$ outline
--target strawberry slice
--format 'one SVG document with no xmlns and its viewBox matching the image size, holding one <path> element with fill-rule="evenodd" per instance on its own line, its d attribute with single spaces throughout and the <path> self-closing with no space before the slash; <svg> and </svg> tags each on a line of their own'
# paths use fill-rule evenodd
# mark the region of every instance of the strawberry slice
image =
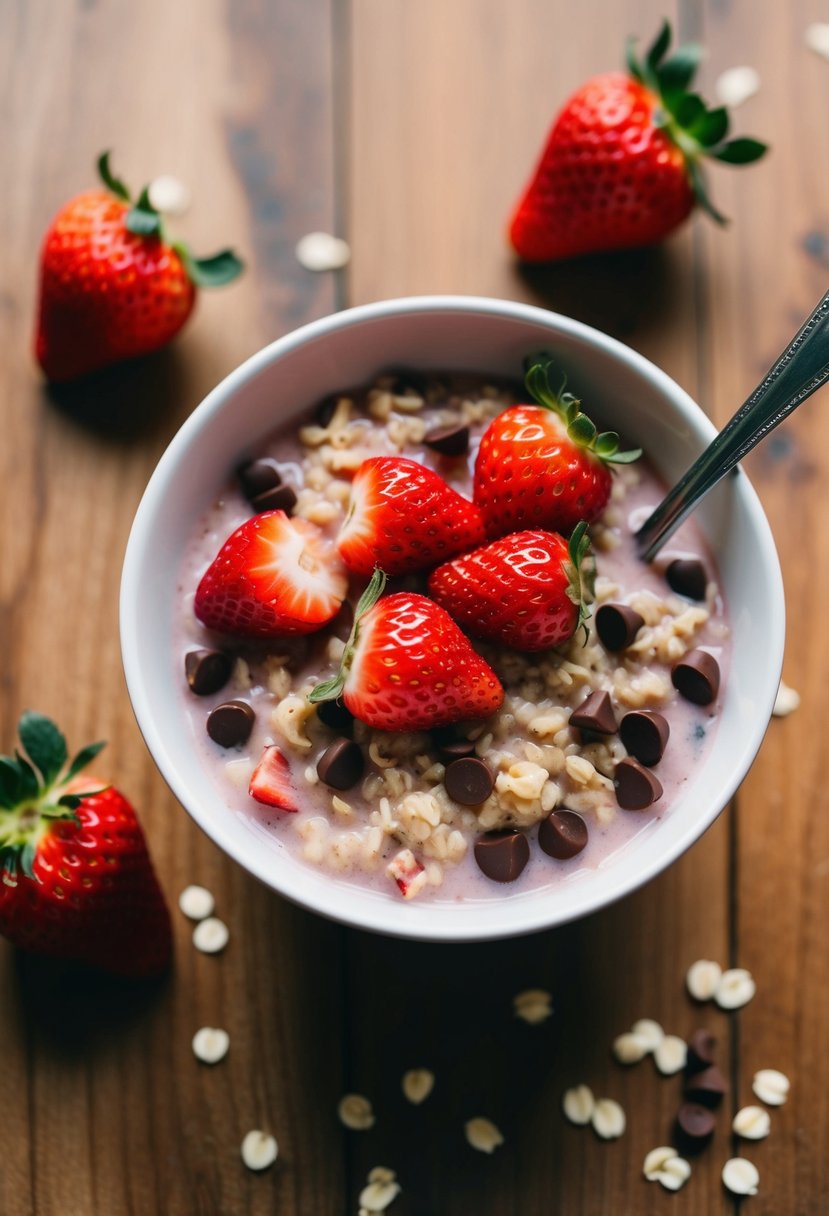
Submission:
<svg viewBox="0 0 829 1216">
<path fill-rule="evenodd" d="M 498 679 L 443 608 L 424 596 L 406 591 L 380 599 L 386 580 L 384 572 L 376 570 L 358 605 L 354 625 L 337 676 L 316 686 L 308 697 L 314 703 L 341 698 L 350 712 L 371 727 L 392 731 L 429 729 L 463 719 L 488 717 L 498 709 L 503 699 L 503 690 Z"/>
<path fill-rule="evenodd" d="M 411 899 L 426 885 L 425 867 L 414 855 L 410 849 L 403 849 L 394 856 L 388 866 L 386 872 L 395 882 L 404 898 Z"/>
<path fill-rule="evenodd" d="M 249 788 L 249 795 L 260 803 L 289 812 L 297 812 L 296 795 L 291 779 L 289 764 L 277 745 L 269 745 L 264 748 L 261 758 L 250 779 Z"/>
<path fill-rule="evenodd" d="M 221 633 L 260 637 L 310 633 L 324 626 L 338 613 L 347 591 L 347 576 L 332 544 L 314 524 L 300 518 L 289 518 L 282 510 L 260 513 L 244 523 L 229 537 L 200 581 L 195 598 L 195 614 L 208 628 Z"/>
<path fill-rule="evenodd" d="M 422 569 L 481 543 L 485 538 L 480 512 L 476 506 L 449 487 L 437 473 L 415 461 L 398 457 L 372 457 L 361 464 L 353 481 L 351 503 L 337 541 L 339 553 L 349 570 L 368 577 L 377 566 L 393 576 Z"/>
</svg>

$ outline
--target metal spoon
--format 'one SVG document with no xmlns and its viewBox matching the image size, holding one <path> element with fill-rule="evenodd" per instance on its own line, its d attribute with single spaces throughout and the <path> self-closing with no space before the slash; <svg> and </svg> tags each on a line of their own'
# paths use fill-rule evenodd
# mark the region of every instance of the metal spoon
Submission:
<svg viewBox="0 0 829 1216">
<path fill-rule="evenodd" d="M 635 535 L 639 556 L 649 562 L 703 497 L 763 438 L 829 379 L 829 292 L 821 300 L 790 343 L 746 401 L 650 515 Z"/>
</svg>

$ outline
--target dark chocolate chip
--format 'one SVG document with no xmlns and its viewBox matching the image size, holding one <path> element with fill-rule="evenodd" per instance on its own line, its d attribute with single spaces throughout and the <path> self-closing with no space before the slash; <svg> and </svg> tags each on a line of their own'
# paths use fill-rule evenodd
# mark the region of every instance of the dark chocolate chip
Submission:
<svg viewBox="0 0 829 1216">
<path fill-rule="evenodd" d="M 615 733 L 618 729 L 609 694 L 603 690 L 596 690 L 587 697 L 572 713 L 570 719 L 570 725 L 599 734 L 606 735 Z"/>
<path fill-rule="evenodd" d="M 686 1081 L 684 1093 L 686 1098 L 693 1102 L 712 1107 L 719 1105 L 728 1088 L 725 1079 L 717 1066 L 712 1065 L 696 1073 Z"/>
<path fill-rule="evenodd" d="M 297 502 L 297 495 L 291 487 L 283 484 L 274 487 L 256 496 L 252 501 L 255 512 L 262 512 L 272 510 L 281 510 L 290 515 Z"/>
<path fill-rule="evenodd" d="M 506 883 L 516 881 L 529 860 L 530 852 L 527 836 L 516 830 L 507 830 L 480 837 L 476 842 L 474 848 L 475 859 L 479 867 L 486 876 L 497 882 Z"/>
<path fill-rule="evenodd" d="M 444 778 L 444 785 L 450 798 L 462 805 L 476 806 L 482 803 L 489 797 L 494 787 L 494 776 L 485 762 L 477 757 L 465 757 L 451 762 L 446 768 Z"/>
<path fill-rule="evenodd" d="M 699 1152 L 711 1141 L 717 1122 L 712 1111 L 706 1107 L 695 1102 L 684 1102 L 679 1109 L 676 1120 L 676 1129 L 679 1148 L 687 1152 Z"/>
<path fill-rule="evenodd" d="M 279 486 L 282 480 L 275 461 L 270 458 L 261 458 L 242 465 L 238 470 L 238 475 L 242 489 L 249 501 L 253 501 L 258 496 Z"/>
<path fill-rule="evenodd" d="M 248 703 L 238 700 L 230 700 L 214 708 L 207 717 L 206 725 L 207 733 L 216 743 L 225 748 L 233 747 L 246 742 L 250 735 L 255 718 L 255 712 Z"/>
<path fill-rule="evenodd" d="M 232 670 L 233 662 L 230 656 L 220 651 L 211 649 L 198 649 L 187 653 L 185 657 L 185 675 L 190 689 L 197 695 L 206 695 L 219 691 L 229 679 Z"/>
<path fill-rule="evenodd" d="M 317 773 L 321 781 L 332 788 L 344 791 L 350 789 L 362 778 L 365 765 L 363 754 L 359 745 L 349 739 L 341 738 L 330 745 L 317 762 Z"/>
<path fill-rule="evenodd" d="M 696 601 L 705 600 L 707 584 L 707 575 L 703 563 L 697 559 L 676 559 L 669 564 L 666 571 L 666 579 L 672 590 L 681 595 Z"/>
<path fill-rule="evenodd" d="M 720 670 L 716 659 L 706 651 L 696 649 L 689 652 L 673 666 L 671 675 L 673 684 L 684 698 L 698 705 L 708 705 L 716 699 L 720 683 Z"/>
<path fill-rule="evenodd" d="M 315 420 L 317 424 L 324 429 L 328 427 L 336 411 L 339 398 L 336 396 L 330 396 L 322 401 L 317 407 L 315 413 Z"/>
<path fill-rule="evenodd" d="M 614 783 L 617 801 L 620 807 L 627 810 L 644 810 L 661 797 L 663 792 L 661 784 L 651 772 L 636 760 L 629 757 L 618 762 L 614 771 Z"/>
<path fill-rule="evenodd" d="M 662 715 L 654 711 L 644 710 L 629 712 L 622 718 L 619 729 L 620 737 L 626 749 L 643 765 L 650 766 L 657 764 L 662 757 L 669 737 L 670 730 L 669 723 Z"/>
<path fill-rule="evenodd" d="M 330 700 L 317 703 L 316 710 L 319 721 L 332 730 L 342 734 L 350 734 L 353 728 L 354 717 L 342 702 L 335 700 Z"/>
<path fill-rule="evenodd" d="M 715 1061 L 716 1038 L 709 1031 L 702 1029 L 697 1029 L 688 1041 L 688 1050 L 686 1066 L 686 1073 L 690 1075 L 697 1073 L 711 1066 Z"/>
<path fill-rule="evenodd" d="M 452 424 L 434 428 L 427 432 L 423 441 L 427 447 L 443 455 L 455 457 L 466 454 L 469 449 L 469 427 L 461 424 Z"/>
<path fill-rule="evenodd" d="M 621 604 L 604 604 L 597 611 L 595 615 L 596 628 L 600 639 L 605 648 L 610 651 L 617 651 L 629 647 L 635 639 L 637 633 L 644 623 L 644 618 L 631 607 Z"/>
<path fill-rule="evenodd" d="M 444 763 L 448 764 L 455 760 L 464 758 L 474 756 L 476 743 L 471 740 L 459 739 L 439 745 L 439 750 L 440 756 Z"/>
<path fill-rule="evenodd" d="M 588 841 L 588 830 L 584 819 L 575 812 L 565 809 L 552 811 L 540 824 L 538 835 L 539 845 L 546 854 L 560 860 L 567 860 L 579 854 L 585 847 Z"/>
</svg>

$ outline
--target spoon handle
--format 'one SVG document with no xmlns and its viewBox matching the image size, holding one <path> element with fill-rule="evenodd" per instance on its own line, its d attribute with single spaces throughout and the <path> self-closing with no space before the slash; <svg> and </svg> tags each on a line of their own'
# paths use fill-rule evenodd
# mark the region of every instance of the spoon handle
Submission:
<svg viewBox="0 0 829 1216">
<path fill-rule="evenodd" d="M 702 498 L 763 438 L 829 379 L 829 292 L 821 300 L 761 382 L 727 424 L 669 492 L 636 533 L 638 552 L 643 560 L 650 561 Z"/>
</svg>

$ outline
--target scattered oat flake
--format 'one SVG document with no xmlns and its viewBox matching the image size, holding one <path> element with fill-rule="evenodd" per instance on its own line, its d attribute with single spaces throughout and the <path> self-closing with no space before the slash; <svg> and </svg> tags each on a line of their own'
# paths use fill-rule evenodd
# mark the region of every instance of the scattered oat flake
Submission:
<svg viewBox="0 0 829 1216">
<path fill-rule="evenodd" d="M 662 1146 L 652 1150 L 647 1154 L 643 1166 L 643 1173 L 648 1181 L 657 1181 L 666 1189 L 672 1191 L 679 1190 L 689 1178 L 691 1173 L 691 1168 L 689 1163 L 678 1155 L 673 1147 L 667 1146 Z"/>
<path fill-rule="evenodd" d="M 686 985 L 689 993 L 695 1000 L 702 1001 L 710 1000 L 714 998 L 722 977 L 722 970 L 719 964 L 711 960 L 701 959 L 692 964 L 686 975 Z"/>
<path fill-rule="evenodd" d="M 370 1129 L 375 1124 L 375 1118 L 370 1100 L 361 1094 L 350 1093 L 343 1096 L 338 1105 L 338 1117 L 343 1124 L 351 1130 L 361 1131 Z"/>
<path fill-rule="evenodd" d="M 757 1140 L 765 1138 L 769 1134 L 771 1123 L 769 1113 L 761 1107 L 752 1105 L 742 1108 L 735 1116 L 732 1123 L 732 1129 L 734 1133 L 744 1139 Z"/>
<path fill-rule="evenodd" d="M 737 66 L 723 72 L 718 78 L 715 84 L 715 92 L 719 101 L 726 107 L 735 107 L 741 105 L 759 91 L 760 83 L 759 73 L 753 68 L 749 66 Z"/>
<path fill-rule="evenodd" d="M 716 1003 L 723 1009 L 730 1010 L 742 1007 L 752 999 L 756 991 L 756 985 L 749 971 L 738 968 L 724 971 L 716 989 L 715 996 Z"/>
<path fill-rule="evenodd" d="M 429 1069 L 420 1068 L 409 1070 L 404 1073 L 402 1080 L 402 1089 L 405 1097 L 412 1104 L 419 1105 L 428 1098 L 434 1088 L 435 1076 Z"/>
<path fill-rule="evenodd" d="M 794 689 L 787 685 L 781 679 L 773 710 L 773 715 L 777 717 L 783 717 L 787 716 L 799 708 L 801 699 L 799 693 Z"/>
<path fill-rule="evenodd" d="M 722 1180 L 727 1189 L 735 1195 L 753 1195 L 757 1193 L 759 1185 L 759 1172 L 754 1164 L 743 1158 L 731 1158 L 725 1164 L 722 1171 Z"/>
<path fill-rule="evenodd" d="M 485 1117 L 475 1117 L 465 1123 L 465 1135 L 470 1146 L 479 1151 L 492 1154 L 496 1148 L 504 1144 L 504 1139 L 501 1133 L 494 1123 Z"/>
<path fill-rule="evenodd" d="M 675 1035 L 666 1035 L 654 1051 L 654 1058 L 658 1071 L 664 1075 L 672 1075 L 680 1071 L 685 1067 L 687 1060 L 687 1045 L 684 1040 Z"/>
<path fill-rule="evenodd" d="M 369 1172 L 367 1185 L 361 1192 L 359 1198 L 360 1212 L 370 1213 L 381 1212 L 387 1209 L 400 1192 L 401 1188 L 397 1182 L 395 1172 L 385 1167 L 375 1167 Z"/>
<path fill-rule="evenodd" d="M 825 58 L 829 59 L 829 23 L 812 23 L 807 28 L 805 32 L 805 41 L 808 48 Z"/>
<path fill-rule="evenodd" d="M 664 1032 L 660 1024 L 653 1020 L 645 1018 L 637 1021 L 631 1029 L 631 1033 L 637 1036 L 645 1045 L 646 1051 L 650 1052 L 655 1050 L 664 1037 Z"/>
<path fill-rule="evenodd" d="M 217 953 L 223 950 L 229 940 L 229 931 L 224 922 L 214 917 L 208 917 L 197 925 L 193 933 L 193 942 L 197 949 L 205 953 Z"/>
<path fill-rule="evenodd" d="M 270 1134 L 260 1130 L 251 1130 L 244 1138 L 241 1148 L 241 1153 L 244 1164 L 251 1170 L 260 1171 L 270 1167 L 276 1160 L 278 1153 L 278 1147 L 276 1139 Z"/>
<path fill-rule="evenodd" d="M 324 232 L 313 232 L 305 235 L 298 242 L 295 249 L 297 259 L 304 268 L 314 272 L 322 272 L 340 269 L 347 265 L 352 255 L 347 241 Z"/>
<path fill-rule="evenodd" d="M 595 1102 L 592 1092 L 587 1085 L 582 1084 L 565 1091 L 562 1101 L 563 1110 L 566 1117 L 571 1123 L 581 1126 L 589 1123 L 594 1110 Z"/>
<path fill-rule="evenodd" d="M 623 1064 L 631 1064 L 641 1061 L 649 1052 L 647 1042 L 640 1036 L 632 1032 L 628 1032 L 617 1036 L 612 1046 L 612 1052 L 617 1061 Z"/>
<path fill-rule="evenodd" d="M 772 1069 L 764 1069 L 755 1073 L 752 1084 L 753 1093 L 768 1106 L 782 1106 L 786 1101 L 790 1088 L 790 1081 L 782 1072 Z"/>
<path fill-rule="evenodd" d="M 177 178 L 171 175 L 160 175 L 153 180 L 148 189 L 149 200 L 153 207 L 161 213 L 171 215 L 183 215 L 189 210 L 191 203 L 191 193 L 187 186 Z"/>
<path fill-rule="evenodd" d="M 197 885 L 190 885 L 183 890 L 179 897 L 179 907 L 183 914 L 190 919 L 199 921 L 211 916 L 215 906 L 215 901 L 212 893 L 205 888 Z"/>
<path fill-rule="evenodd" d="M 531 1025 L 539 1024 L 552 1015 L 552 998 L 549 992 L 539 989 L 530 989 L 518 993 L 513 999 L 514 1015 Z"/>
<path fill-rule="evenodd" d="M 219 1062 L 225 1057 L 229 1048 L 229 1035 L 225 1030 L 218 1028 L 204 1027 L 197 1031 L 192 1040 L 192 1048 L 196 1058 L 205 1063 L 212 1064 Z"/>
<path fill-rule="evenodd" d="M 626 1126 L 626 1120 L 624 1112 L 620 1104 L 614 1100 L 607 1098 L 601 1098 L 596 1100 L 591 1117 L 591 1122 L 594 1130 L 599 1137 L 606 1140 L 618 1138 L 623 1134 Z"/>
</svg>

